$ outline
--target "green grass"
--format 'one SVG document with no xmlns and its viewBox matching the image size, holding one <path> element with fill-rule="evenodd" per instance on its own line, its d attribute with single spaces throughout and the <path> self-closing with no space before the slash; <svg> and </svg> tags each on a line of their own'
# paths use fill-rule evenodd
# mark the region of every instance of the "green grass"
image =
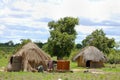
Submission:
<svg viewBox="0 0 120 80">
<path fill-rule="evenodd" d="M 120 72 L 120 64 L 105 64 L 105 67 L 101 69 L 104 71 L 109 72 Z"/>
<path fill-rule="evenodd" d="M 0 72 L 0 80 L 58 80 L 60 78 L 63 80 L 119 80 L 120 78 L 120 73 L 114 73 L 100 74 L 85 73 L 81 72 L 69 73 L 70 72 L 64 73 L 39 73 L 25 72 Z"/>
<path fill-rule="evenodd" d="M 1 57 L 0 60 L 0 67 L 6 67 L 6 66 L 8 63 L 8 58 L 6 57 Z"/>
<path fill-rule="evenodd" d="M 73 69 L 87 69 L 83 67 L 78 67 L 77 64 L 77 62 L 72 62 L 71 60 L 70 64 L 70 68 Z"/>
<path fill-rule="evenodd" d="M 102 70 L 102 71 L 106 73 L 104 74 L 100 74 L 86 73 L 82 72 L 87 69 L 82 67 L 77 67 L 77 63 L 75 62 L 70 62 L 70 68 L 73 69 L 79 69 L 82 71 L 78 72 L 69 73 L 71 72 L 61 73 L 56 72 L 58 73 L 52 72 L 54 73 L 43 72 L 45 73 L 40 73 L 34 72 L 36 73 L 28 72 L 0 72 L 0 80 L 58 80 L 60 78 L 63 80 L 119 80 L 120 78 L 120 64 L 114 65 L 109 64 L 105 64 L 105 68 L 100 68 L 97 70 Z M 8 64 L 8 60 L 10 59 L 3 57 L 1 58 L 0 59 L 0 68 L 3 67 L 4 67 Z"/>
</svg>

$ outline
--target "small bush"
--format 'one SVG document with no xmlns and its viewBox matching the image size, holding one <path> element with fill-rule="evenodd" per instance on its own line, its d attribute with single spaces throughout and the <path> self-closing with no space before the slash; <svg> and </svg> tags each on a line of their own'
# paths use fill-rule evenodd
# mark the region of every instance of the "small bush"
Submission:
<svg viewBox="0 0 120 80">
<path fill-rule="evenodd" d="M 111 64 L 116 64 L 120 63 L 120 52 L 112 52 L 114 53 L 110 53 L 108 56 L 108 62 Z"/>
</svg>

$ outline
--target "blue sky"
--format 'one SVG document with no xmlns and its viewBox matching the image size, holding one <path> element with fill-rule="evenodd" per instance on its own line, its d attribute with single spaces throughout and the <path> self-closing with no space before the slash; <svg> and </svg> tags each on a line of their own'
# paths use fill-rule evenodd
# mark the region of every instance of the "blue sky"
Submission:
<svg viewBox="0 0 120 80">
<path fill-rule="evenodd" d="M 48 37 L 50 36 L 49 31 L 49 29 L 47 25 L 49 21 L 56 20 L 67 16 L 78 17 L 80 21 L 78 25 L 75 28 L 78 34 L 77 36 L 76 43 L 81 43 L 82 40 L 88 35 L 92 32 L 97 29 L 103 29 L 106 34 L 106 36 L 110 38 L 114 38 L 116 41 L 120 41 L 120 8 L 119 3 L 120 5 L 120 0 L 0 0 L 0 42 L 6 42 L 11 40 L 15 42 L 16 43 L 20 42 L 20 39 L 31 39 L 32 41 L 36 41 L 47 42 Z"/>
</svg>

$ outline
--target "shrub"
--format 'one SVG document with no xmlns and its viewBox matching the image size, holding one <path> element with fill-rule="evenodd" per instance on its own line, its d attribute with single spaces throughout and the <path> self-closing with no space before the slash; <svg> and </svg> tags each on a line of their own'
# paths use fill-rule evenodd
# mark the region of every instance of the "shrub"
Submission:
<svg viewBox="0 0 120 80">
<path fill-rule="evenodd" d="M 110 53 L 108 56 L 108 62 L 112 64 L 116 64 L 120 63 L 120 52 L 118 51 L 117 51 Z"/>
</svg>

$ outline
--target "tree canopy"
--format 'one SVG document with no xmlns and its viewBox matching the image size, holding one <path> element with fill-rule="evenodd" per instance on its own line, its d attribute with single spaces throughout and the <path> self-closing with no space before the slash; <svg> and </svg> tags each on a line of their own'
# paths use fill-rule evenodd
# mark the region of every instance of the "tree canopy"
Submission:
<svg viewBox="0 0 120 80">
<path fill-rule="evenodd" d="M 74 46 L 75 40 L 77 33 L 75 29 L 74 29 L 76 24 L 77 26 L 79 22 L 78 18 L 68 17 L 64 17 L 66 18 L 61 18 L 60 20 L 56 21 L 52 21 L 48 23 L 48 24 L 50 31 L 50 36 L 48 40 L 48 48 L 49 54 L 50 52 L 52 56 L 58 56 L 56 57 L 61 58 L 65 56 L 69 56 L 71 52 L 71 50 L 72 50 Z"/>
<path fill-rule="evenodd" d="M 30 42 L 33 42 L 29 39 L 21 39 L 20 42 L 21 40 L 21 44 L 22 46 Z"/>
<path fill-rule="evenodd" d="M 6 47 L 10 46 L 13 47 L 14 45 L 13 41 L 11 40 L 5 43 L 0 43 L 0 47 L 3 47 L 8 46 Z"/>
<path fill-rule="evenodd" d="M 110 40 L 107 36 L 106 38 L 106 35 L 101 28 L 100 30 L 96 29 L 98 30 L 93 31 L 91 34 L 86 37 L 87 38 L 82 41 L 82 45 L 85 47 L 86 46 L 94 46 L 101 50 L 102 51 L 107 54 L 109 54 L 110 50 L 115 47 L 115 42 L 113 38 L 111 39 Z"/>
</svg>

